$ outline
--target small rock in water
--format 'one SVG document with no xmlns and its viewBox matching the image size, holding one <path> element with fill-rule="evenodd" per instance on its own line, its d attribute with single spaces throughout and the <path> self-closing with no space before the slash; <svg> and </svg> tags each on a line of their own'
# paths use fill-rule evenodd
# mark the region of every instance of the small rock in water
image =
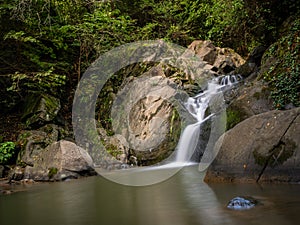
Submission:
<svg viewBox="0 0 300 225">
<path fill-rule="evenodd" d="M 244 210 L 253 208 L 256 204 L 257 206 L 257 201 L 254 199 L 250 197 L 236 197 L 229 201 L 228 205 L 227 203 L 227 208 L 237 210 Z"/>
<path fill-rule="evenodd" d="M 0 190 L 0 194 L 6 195 L 10 195 L 11 194 L 15 192 L 11 190 Z"/>
</svg>

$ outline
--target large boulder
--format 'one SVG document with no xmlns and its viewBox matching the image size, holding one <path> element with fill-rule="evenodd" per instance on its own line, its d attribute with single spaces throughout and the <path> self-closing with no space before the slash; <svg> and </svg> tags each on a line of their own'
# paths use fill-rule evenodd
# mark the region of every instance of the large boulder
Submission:
<svg viewBox="0 0 300 225">
<path fill-rule="evenodd" d="M 215 159 L 208 169 L 205 178 L 205 182 L 214 182 L 218 181 L 225 182 L 300 182 L 300 141 L 299 137 L 300 129 L 300 107 L 285 111 L 278 111 L 276 110 L 253 116 L 243 121 L 227 132 L 216 142 L 215 149 L 219 148 L 219 152 Z"/>
<path fill-rule="evenodd" d="M 233 127 L 240 122 L 252 116 L 256 115 L 270 111 L 274 109 L 272 100 L 270 97 L 270 90 L 268 86 L 264 81 L 260 80 L 255 80 L 251 82 L 247 81 L 242 85 L 234 89 L 230 89 L 224 93 L 224 97 L 228 105 L 227 110 L 227 125 L 228 129 Z"/>
<path fill-rule="evenodd" d="M 139 165 L 149 165 L 160 161 L 169 156 L 174 150 L 180 135 L 180 129 L 181 129 L 179 117 L 177 111 L 181 109 L 178 103 L 174 105 L 171 103 L 175 103 L 174 98 L 176 94 L 176 85 L 166 78 L 159 76 L 150 77 L 146 76 L 136 78 L 126 85 L 119 93 L 112 109 L 112 113 L 113 125 L 117 134 L 124 137 L 127 141 L 130 149 L 132 150 L 129 157 L 132 156 L 136 157 Z"/>
<path fill-rule="evenodd" d="M 57 125 L 49 124 L 46 125 L 36 130 L 25 130 L 21 131 L 18 137 L 17 144 L 20 149 L 19 154 L 18 152 L 17 164 L 23 166 L 29 165 L 33 165 L 35 157 L 49 145 L 58 140 L 59 136 L 59 129 Z"/>
<path fill-rule="evenodd" d="M 207 62 L 215 68 L 211 70 L 213 70 L 217 71 L 222 74 L 226 74 L 232 71 L 238 67 L 245 63 L 245 60 L 238 54 L 233 50 L 229 48 L 222 48 L 214 46 L 214 44 L 210 41 L 206 40 L 204 41 L 200 40 L 196 40 L 191 43 L 188 47 L 190 50 L 194 51 L 196 55 L 200 57 L 202 60 Z"/>
<path fill-rule="evenodd" d="M 122 135 L 118 134 L 111 135 L 107 135 L 107 132 L 102 128 L 98 128 L 97 130 L 100 137 L 101 141 L 105 148 L 107 152 L 108 153 L 117 161 L 116 165 L 113 166 L 121 168 L 124 167 L 129 161 L 128 162 L 129 150 L 129 145 L 126 139 Z"/>
<path fill-rule="evenodd" d="M 61 141 L 53 143 L 42 151 L 34 158 L 34 162 L 32 166 L 26 166 L 25 169 L 23 179 L 32 179 L 36 181 L 44 181 L 57 180 L 57 181 L 75 178 L 78 178 L 82 176 L 97 175 L 93 168 L 93 161 L 87 152 L 87 151 L 81 148 L 72 142 L 61 140 Z"/>
</svg>

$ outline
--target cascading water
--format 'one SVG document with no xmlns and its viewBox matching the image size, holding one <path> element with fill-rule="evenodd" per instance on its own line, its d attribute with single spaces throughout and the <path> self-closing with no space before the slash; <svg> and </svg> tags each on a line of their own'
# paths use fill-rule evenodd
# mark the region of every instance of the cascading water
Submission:
<svg viewBox="0 0 300 225">
<path fill-rule="evenodd" d="M 196 123 L 188 125 L 184 130 L 180 138 L 177 148 L 176 162 L 180 163 L 184 163 L 189 162 L 192 155 L 198 145 L 201 126 L 202 123 L 210 118 L 213 114 L 207 115 L 207 110 L 209 106 L 210 101 L 212 97 L 221 92 L 227 87 L 229 87 L 239 82 L 243 78 L 239 75 L 226 75 L 213 80 L 208 83 L 207 89 L 203 92 L 199 94 L 194 97 L 189 97 L 185 105 L 185 106 L 188 111 L 197 121 Z"/>
<path fill-rule="evenodd" d="M 236 75 L 228 75 L 219 77 L 218 82 L 219 80 L 219 84 L 222 86 L 226 86 L 231 85 L 238 83 L 241 79 L 242 81 L 242 76 L 238 74 Z"/>
</svg>

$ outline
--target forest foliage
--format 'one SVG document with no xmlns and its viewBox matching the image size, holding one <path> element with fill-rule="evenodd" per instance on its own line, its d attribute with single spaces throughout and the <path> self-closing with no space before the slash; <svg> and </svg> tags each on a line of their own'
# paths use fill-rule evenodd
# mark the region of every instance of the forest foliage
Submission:
<svg viewBox="0 0 300 225">
<path fill-rule="evenodd" d="M 299 12 L 299 6 L 296 0 L 270 0 L 266 1 L 250 0 L 123 0 L 116 1 L 76 0 L 2 0 L 0 4 L 0 77 L 0 109 L 11 109 L 15 106 L 30 92 L 48 92 L 60 98 L 69 94 L 70 90 L 75 87 L 86 68 L 101 54 L 119 45 L 139 40 L 163 39 L 186 47 L 195 39 L 209 39 L 223 47 L 230 47 L 245 57 L 256 46 L 262 44 L 268 46 L 278 39 L 278 29 L 285 19 Z"/>
</svg>

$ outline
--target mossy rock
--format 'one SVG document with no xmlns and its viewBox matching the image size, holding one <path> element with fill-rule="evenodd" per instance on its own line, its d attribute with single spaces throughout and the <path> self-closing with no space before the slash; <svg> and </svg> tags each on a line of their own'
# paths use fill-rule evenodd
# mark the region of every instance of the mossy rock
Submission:
<svg viewBox="0 0 300 225">
<path fill-rule="evenodd" d="M 52 96 L 45 94 L 31 94 L 26 97 L 24 107 L 24 112 L 21 119 L 25 122 L 27 128 L 37 128 L 42 126 L 54 120 L 56 117 L 61 107 L 60 100 Z"/>
<path fill-rule="evenodd" d="M 236 125 L 243 120 L 242 117 L 242 113 L 240 111 L 232 109 L 228 109 L 227 112 L 227 119 L 226 130 L 228 130 L 232 128 Z"/>
<path fill-rule="evenodd" d="M 56 125 L 50 124 L 48 124 L 43 127 L 37 130 L 29 130 L 31 131 L 26 130 L 21 132 L 18 138 L 17 144 L 20 149 L 17 160 L 17 164 L 21 166 L 32 165 L 36 159 L 36 157 L 39 153 L 39 152 L 44 150 L 47 146 L 58 140 L 59 134 L 59 129 Z"/>
<path fill-rule="evenodd" d="M 263 166 L 267 165 L 271 167 L 275 167 L 281 165 L 291 157 L 292 157 L 295 152 L 296 148 L 296 144 L 291 140 L 286 140 L 286 142 L 279 141 L 281 142 L 274 148 L 267 152 L 261 152 L 257 150 L 253 150 L 253 156 L 255 160 L 255 163 L 261 166 Z"/>
<path fill-rule="evenodd" d="M 48 176 L 50 179 L 54 177 L 53 176 L 57 174 L 58 173 L 58 169 L 54 167 L 52 167 L 47 170 L 49 170 L 48 175 Z"/>
</svg>

